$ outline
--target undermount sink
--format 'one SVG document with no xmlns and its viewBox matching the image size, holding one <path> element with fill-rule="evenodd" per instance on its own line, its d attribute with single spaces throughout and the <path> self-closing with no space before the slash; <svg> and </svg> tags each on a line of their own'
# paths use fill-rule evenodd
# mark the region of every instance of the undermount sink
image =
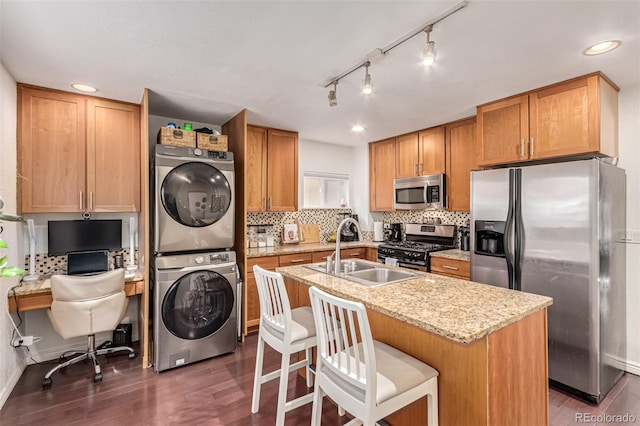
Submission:
<svg viewBox="0 0 640 426">
<path fill-rule="evenodd" d="M 346 260 L 341 262 L 342 265 L 348 264 L 350 268 L 349 273 L 345 276 L 341 270 L 337 276 L 341 278 L 355 282 L 370 287 L 375 287 L 388 284 L 395 283 L 415 278 L 417 274 L 411 272 L 394 269 L 380 268 L 368 262 L 353 260 Z M 326 273 L 326 262 L 303 265 L 308 268 L 319 272 Z M 336 274 L 330 273 L 331 276 Z"/>
<path fill-rule="evenodd" d="M 355 280 L 371 287 L 398 282 L 414 278 L 418 275 L 411 272 L 407 272 L 393 269 L 379 268 L 376 268 L 367 270 L 357 271 L 344 278 Z"/>
<path fill-rule="evenodd" d="M 344 260 L 340 262 L 342 266 L 340 271 L 341 275 L 345 264 L 349 265 L 349 269 L 350 273 L 358 271 L 369 270 L 376 268 L 376 266 L 370 263 L 364 261 L 356 260 Z M 304 265 L 308 268 L 312 269 L 319 272 L 327 273 L 326 268 L 326 263 L 321 261 L 320 263 L 316 263 Z M 332 264 L 333 267 L 333 261 Z"/>
</svg>

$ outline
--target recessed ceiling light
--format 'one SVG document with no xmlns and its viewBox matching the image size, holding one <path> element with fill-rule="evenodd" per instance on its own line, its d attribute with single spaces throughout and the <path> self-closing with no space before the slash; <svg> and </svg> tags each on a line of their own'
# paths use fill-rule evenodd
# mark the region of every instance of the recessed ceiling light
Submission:
<svg viewBox="0 0 640 426">
<path fill-rule="evenodd" d="M 92 86 L 84 84 L 76 83 L 70 85 L 77 90 L 85 92 L 93 93 L 98 91 L 98 89 Z"/>
<path fill-rule="evenodd" d="M 609 40 L 594 44 L 583 51 L 583 54 L 590 56 L 605 53 L 610 51 L 620 46 L 622 42 L 619 40 Z"/>
<path fill-rule="evenodd" d="M 351 130 L 355 132 L 361 132 L 365 130 L 365 128 L 363 126 L 359 125 L 354 125 Z"/>
</svg>

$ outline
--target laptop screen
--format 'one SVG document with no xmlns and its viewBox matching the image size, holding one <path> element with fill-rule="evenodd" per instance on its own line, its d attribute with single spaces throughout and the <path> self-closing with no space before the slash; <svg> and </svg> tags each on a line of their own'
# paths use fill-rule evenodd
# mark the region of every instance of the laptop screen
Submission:
<svg viewBox="0 0 640 426">
<path fill-rule="evenodd" d="M 109 256 L 107 250 L 100 250 L 96 251 L 74 252 L 67 254 L 67 275 L 91 275 L 108 271 L 109 269 L 108 260 Z"/>
</svg>

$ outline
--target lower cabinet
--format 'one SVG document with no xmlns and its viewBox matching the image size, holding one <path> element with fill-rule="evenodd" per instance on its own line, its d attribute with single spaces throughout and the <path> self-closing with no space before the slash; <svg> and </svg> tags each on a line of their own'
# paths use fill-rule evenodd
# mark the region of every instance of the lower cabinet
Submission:
<svg viewBox="0 0 640 426">
<path fill-rule="evenodd" d="M 431 273 L 465 280 L 470 280 L 470 265 L 468 261 L 436 257 L 431 257 L 430 261 L 431 263 Z"/>
<path fill-rule="evenodd" d="M 377 261 L 377 252 L 378 252 L 377 248 L 372 248 L 368 247 L 367 249 L 366 247 L 366 260 L 372 261 L 375 262 Z"/>
<path fill-rule="evenodd" d="M 243 332 L 245 335 L 251 332 L 257 331 L 260 319 L 260 308 L 255 276 L 253 272 L 253 266 L 258 265 L 263 268 L 273 271 L 279 266 L 279 260 L 278 256 L 268 256 L 270 257 L 251 258 L 247 259 L 246 281 L 244 285 L 245 290 L 244 293 L 244 319 Z"/>
</svg>

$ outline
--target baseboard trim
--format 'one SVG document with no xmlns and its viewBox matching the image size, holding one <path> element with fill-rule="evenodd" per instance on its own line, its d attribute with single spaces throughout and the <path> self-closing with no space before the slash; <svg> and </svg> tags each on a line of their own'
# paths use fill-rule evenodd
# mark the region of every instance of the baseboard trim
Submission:
<svg viewBox="0 0 640 426">
<path fill-rule="evenodd" d="M 627 372 L 640 376 L 640 363 L 633 362 L 629 361 L 626 361 L 622 364 L 624 364 L 624 368 L 623 369 Z"/>
<path fill-rule="evenodd" d="M 603 355 L 603 361 L 611 366 L 627 372 L 632 374 L 640 376 L 640 363 L 635 362 L 620 358 L 620 357 L 609 355 Z"/>
<path fill-rule="evenodd" d="M 17 384 L 23 372 L 26 367 L 26 362 L 20 367 L 22 368 L 15 369 L 4 385 L 0 394 L 0 408 L 1 410 L 8 399 L 12 391 Z"/>
</svg>

